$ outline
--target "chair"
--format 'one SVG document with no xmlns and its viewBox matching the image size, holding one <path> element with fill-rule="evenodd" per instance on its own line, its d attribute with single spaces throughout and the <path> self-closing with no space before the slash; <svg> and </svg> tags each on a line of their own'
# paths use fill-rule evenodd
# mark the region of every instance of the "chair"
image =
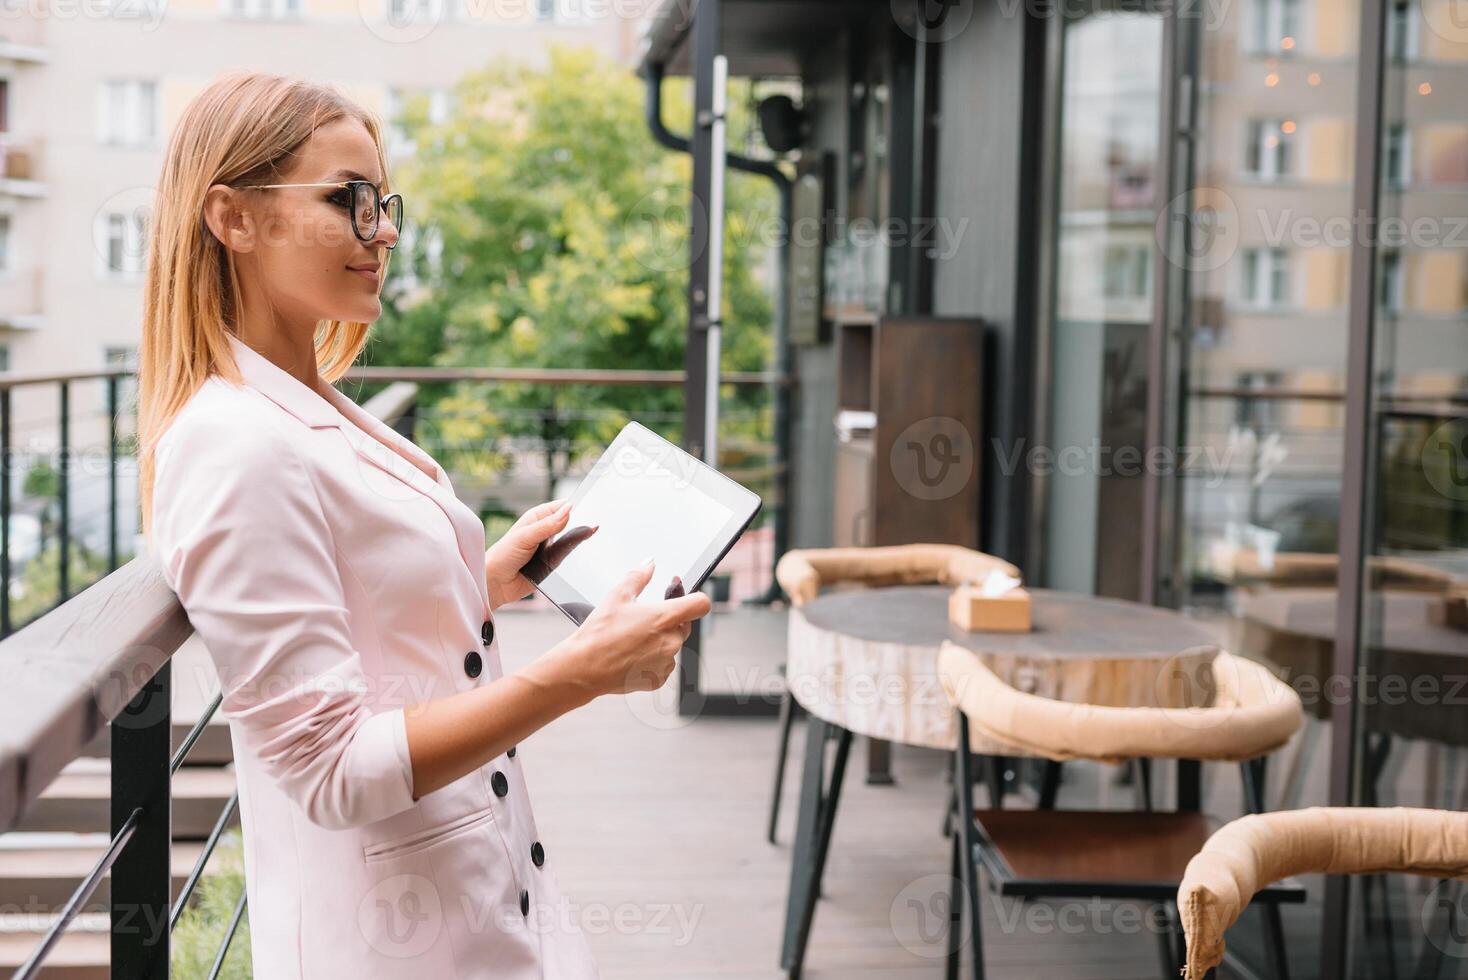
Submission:
<svg viewBox="0 0 1468 980">
<path fill-rule="evenodd" d="M 824 586 L 847 584 L 877 587 L 889 585 L 931 583 L 956 585 L 968 581 L 980 581 L 996 568 L 1018 579 L 1020 571 L 1008 562 L 974 550 L 948 544 L 913 544 L 890 546 L 787 550 L 775 567 L 776 581 L 796 608 L 816 597 Z M 791 729 L 801 709 L 787 688 L 782 692 L 780 707 L 780 731 L 767 835 L 769 843 L 775 843 Z"/>
<path fill-rule="evenodd" d="M 1142 811 L 1021 811 L 975 808 L 970 755 L 1006 752 L 1063 761 L 1082 759 L 1111 763 L 1162 758 L 1240 762 L 1247 806 L 1252 813 L 1262 810 L 1266 756 L 1288 742 L 1303 722 L 1298 695 L 1261 665 L 1220 651 L 1203 664 L 1210 674 L 1194 687 L 1210 693 L 1203 704 L 1134 708 L 1060 702 L 1019 691 L 997 676 L 977 653 L 945 641 L 938 657 L 943 688 L 960 715 L 954 779 L 960 795 L 959 824 L 951 855 L 955 887 L 948 953 L 948 978 L 958 977 L 962 911 L 969 909 L 974 977 L 983 980 L 984 958 L 978 880 L 981 867 L 996 895 L 1020 899 L 1085 897 L 1156 902 L 1168 920 L 1167 930 L 1159 934 L 1159 950 L 1165 976 L 1176 977 L 1182 952 L 1172 941 L 1180 938 L 1166 907 L 1175 897 L 1190 855 L 1207 840 L 1212 829 L 1206 815 L 1187 805 L 1174 812 L 1153 811 L 1144 795 Z M 1258 896 L 1267 903 L 1264 928 L 1278 980 L 1287 980 L 1279 903 L 1304 901 L 1304 889 L 1287 882 L 1262 890 Z"/>
<path fill-rule="evenodd" d="M 1223 961 L 1225 931 L 1236 922 L 1247 905 L 1283 877 L 1307 873 L 1362 874 L 1397 872 L 1446 879 L 1468 879 L 1468 813 L 1410 808 L 1320 807 L 1247 816 L 1234 821 L 1213 834 L 1187 866 L 1176 896 L 1186 942 L 1185 980 L 1202 980 Z M 1436 963 L 1424 962 L 1416 976 L 1437 976 L 1441 958 Z"/>
</svg>

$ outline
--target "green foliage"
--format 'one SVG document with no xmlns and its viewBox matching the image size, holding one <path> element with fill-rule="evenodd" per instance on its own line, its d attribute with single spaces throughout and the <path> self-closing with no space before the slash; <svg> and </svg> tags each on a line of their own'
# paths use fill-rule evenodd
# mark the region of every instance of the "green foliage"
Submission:
<svg viewBox="0 0 1468 980">
<path fill-rule="evenodd" d="M 56 470 L 49 462 L 41 461 L 30 467 L 26 473 L 22 485 L 22 494 L 31 497 L 55 498 L 59 493 L 59 475 Z"/>
<path fill-rule="evenodd" d="M 389 297 L 369 350 L 372 364 L 660 370 L 683 369 L 687 312 L 690 160 L 653 142 L 643 118 L 643 83 L 623 67 L 589 50 L 553 48 L 545 68 L 503 63 L 466 77 L 457 85 L 454 115 L 439 125 L 428 124 L 424 102 L 409 105 L 401 122 L 418 148 L 394 179 L 405 195 L 410 225 L 431 226 L 442 240 L 442 266 L 435 271 L 421 248 L 393 256 L 394 279 L 410 269 L 423 287 Z M 456 384 L 448 391 L 426 391 L 420 432 L 451 472 L 480 476 L 501 473 L 509 463 L 506 439 L 546 440 L 565 457 L 573 448 L 603 445 L 631 417 L 678 438 L 683 394 L 679 387 L 560 386 L 517 384 Z M 726 209 L 733 219 L 724 238 L 723 370 L 763 370 L 771 356 L 771 295 L 759 269 L 770 253 L 764 240 L 778 218 L 778 197 L 765 179 L 730 173 Z M 729 423 L 720 428 L 724 439 L 762 438 L 767 391 L 724 391 Z M 667 119 L 691 118 L 686 82 L 668 82 Z M 746 103 L 731 97 L 734 112 L 748 113 Z"/>
<path fill-rule="evenodd" d="M 204 980 L 209 974 L 244 886 L 242 842 L 238 830 L 223 834 L 211 858 L 207 873 L 201 879 L 172 936 L 172 977 L 176 980 Z M 248 908 L 231 942 L 220 976 L 224 980 L 249 980 L 252 976 Z"/>
<path fill-rule="evenodd" d="M 18 571 L 19 588 L 12 597 L 11 606 L 12 622 L 19 626 L 27 623 L 52 609 L 60 599 L 60 545 L 53 541 L 37 555 L 24 563 Z M 69 566 L 69 591 L 74 595 L 107 574 L 107 556 L 95 554 L 79 541 L 73 540 L 71 544 Z M 132 555 L 119 555 L 119 563 L 125 563 Z"/>
</svg>

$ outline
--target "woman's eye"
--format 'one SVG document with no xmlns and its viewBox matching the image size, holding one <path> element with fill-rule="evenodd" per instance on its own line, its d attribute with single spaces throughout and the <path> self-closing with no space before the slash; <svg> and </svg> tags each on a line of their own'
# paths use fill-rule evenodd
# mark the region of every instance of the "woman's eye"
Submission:
<svg viewBox="0 0 1468 980">
<path fill-rule="evenodd" d="M 344 188 L 337 190 L 328 197 L 328 201 L 350 211 L 351 205 L 351 199 L 348 189 Z"/>
</svg>

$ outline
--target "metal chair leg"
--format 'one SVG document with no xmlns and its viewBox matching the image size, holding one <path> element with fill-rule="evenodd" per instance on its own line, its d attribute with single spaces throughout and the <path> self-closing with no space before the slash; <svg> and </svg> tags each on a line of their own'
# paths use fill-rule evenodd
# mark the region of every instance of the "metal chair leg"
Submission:
<svg viewBox="0 0 1468 980">
<path fill-rule="evenodd" d="M 1152 810 L 1152 767 L 1150 758 L 1141 757 L 1131 760 L 1131 764 L 1137 808 L 1148 813 Z"/>
<path fill-rule="evenodd" d="M 791 857 L 791 871 L 780 963 L 793 980 L 800 975 L 815 906 L 817 883 L 815 874 L 819 843 L 819 829 L 822 823 L 822 802 L 827 722 L 814 715 L 808 715 L 804 764 L 796 831 Z"/>
<path fill-rule="evenodd" d="M 795 716 L 801 710 L 787 687 L 782 693 L 780 705 L 780 733 L 769 818 L 767 836 L 768 842 L 774 845 L 777 841 L 776 832 L 781 803 L 790 737 Z M 784 675 L 784 666 L 779 670 Z"/>
<path fill-rule="evenodd" d="M 1157 917 L 1161 926 L 1157 931 L 1158 949 L 1164 980 L 1175 980 L 1181 969 L 1181 965 L 1177 961 L 1174 943 L 1174 918 L 1166 901 L 1153 906 L 1154 913 Z"/>
<path fill-rule="evenodd" d="M 1271 967 L 1275 980 L 1289 980 L 1289 970 L 1281 912 L 1278 902 L 1266 902 L 1260 910 L 1263 916 L 1266 948 L 1271 962 Z"/>
<path fill-rule="evenodd" d="M 1005 792 L 1005 778 L 1006 760 L 1003 756 L 987 755 L 983 757 L 985 769 L 985 780 L 988 786 L 991 808 L 996 809 L 1002 809 Z"/>
<path fill-rule="evenodd" d="M 961 866 L 961 837 L 956 831 L 952 835 L 949 893 L 949 922 L 945 966 L 945 980 L 958 980 L 961 960 L 960 954 L 962 945 L 961 933 L 964 907 L 963 886 L 963 872 Z"/>
<path fill-rule="evenodd" d="M 1061 781 L 1063 763 L 1058 761 L 1046 759 L 1044 763 L 1038 806 L 1043 810 L 1050 810 L 1054 809 Z"/>
<path fill-rule="evenodd" d="M 969 910 L 974 980 L 984 980 L 984 960 L 982 934 L 982 914 L 979 900 L 978 871 L 976 860 L 977 837 L 974 818 L 973 776 L 970 764 L 969 733 L 966 716 L 960 711 L 959 720 L 958 745 L 955 754 L 955 779 L 959 796 L 958 832 L 955 838 L 960 850 L 960 868 L 966 906 Z M 991 775 L 1000 770 L 997 760 L 990 759 Z M 999 793 L 1002 801 L 1002 783 Z"/>
<path fill-rule="evenodd" d="M 824 799 L 816 865 L 814 893 L 819 896 L 822 890 L 823 876 L 830 842 L 834 828 L 835 815 L 842 787 L 844 775 L 854 735 L 844 728 L 839 730 L 838 742 L 830 779 L 830 785 Z"/>
</svg>

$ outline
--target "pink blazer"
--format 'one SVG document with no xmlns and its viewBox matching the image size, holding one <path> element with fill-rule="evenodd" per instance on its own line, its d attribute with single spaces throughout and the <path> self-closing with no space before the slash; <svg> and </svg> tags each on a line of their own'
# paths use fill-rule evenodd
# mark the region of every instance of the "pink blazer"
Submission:
<svg viewBox="0 0 1468 980">
<path fill-rule="evenodd" d="M 415 800 L 404 723 L 403 706 L 494 682 L 503 672 L 484 574 L 485 526 L 456 496 L 443 469 L 431 457 L 329 385 L 320 395 L 234 337 L 229 338 L 246 386 L 210 376 L 159 441 L 152 521 L 156 559 L 218 669 L 234 752 L 240 800 L 251 945 L 256 980 L 446 980 L 452 978 L 576 980 L 599 977 L 574 906 L 560 895 L 555 876 L 555 847 L 537 832 L 523 769 L 527 760 L 514 749 L 450 784 Z"/>
</svg>

